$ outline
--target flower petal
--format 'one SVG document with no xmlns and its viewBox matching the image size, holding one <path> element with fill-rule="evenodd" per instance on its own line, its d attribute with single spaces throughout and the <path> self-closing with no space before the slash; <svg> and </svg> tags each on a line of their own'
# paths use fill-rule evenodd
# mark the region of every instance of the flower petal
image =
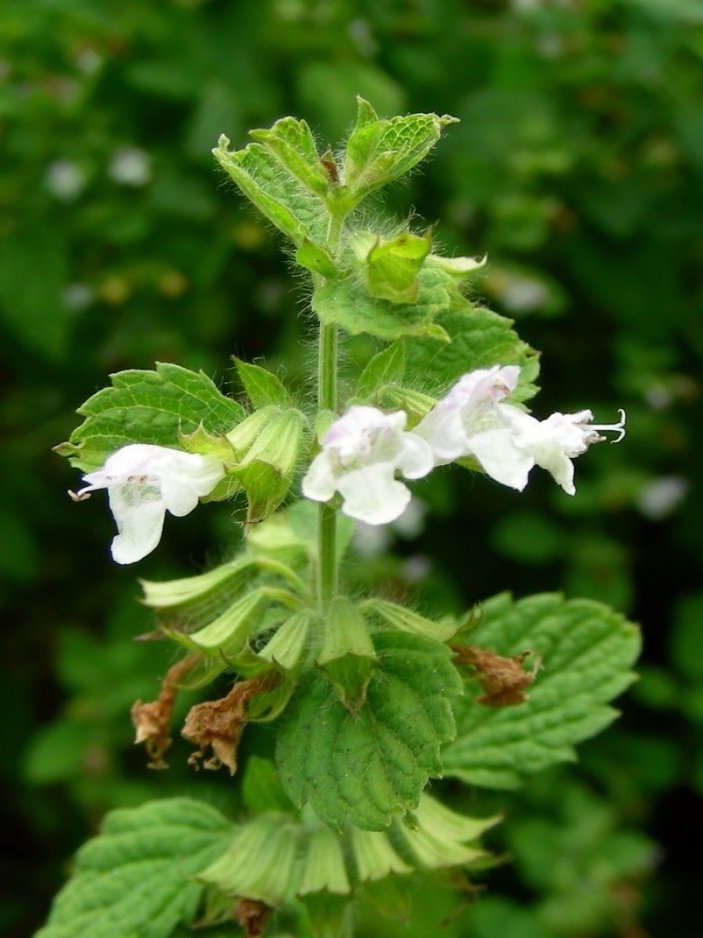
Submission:
<svg viewBox="0 0 703 938">
<path fill-rule="evenodd" d="M 386 524 L 400 516 L 410 501 L 411 495 L 407 487 L 393 477 L 394 467 L 392 463 L 376 463 L 347 473 L 337 481 L 337 488 L 344 498 L 342 511 L 349 516 L 373 525 Z"/>
<path fill-rule="evenodd" d="M 513 431 L 508 427 L 499 427 L 472 435 L 470 439 L 471 451 L 487 474 L 500 483 L 521 491 L 526 487 L 530 470 L 534 464 L 534 459 L 526 452 L 515 445 Z"/>
<path fill-rule="evenodd" d="M 407 432 L 402 434 L 401 443 L 401 449 L 395 460 L 396 466 L 405 477 L 411 479 L 418 479 L 427 475 L 434 466 L 434 457 L 432 449 L 428 442 L 417 434 L 412 432 Z"/>
<path fill-rule="evenodd" d="M 143 558 L 157 546 L 161 537 L 166 509 L 157 486 L 129 483 L 122 485 L 112 486 L 109 490 L 109 503 L 118 528 L 118 535 L 113 539 L 111 549 L 114 560 L 121 564 L 131 564 Z"/>
<path fill-rule="evenodd" d="M 315 457 L 302 481 L 302 490 L 305 497 L 316 501 L 325 502 L 332 498 L 336 489 L 336 480 L 330 455 L 327 451 L 322 451 Z"/>
</svg>

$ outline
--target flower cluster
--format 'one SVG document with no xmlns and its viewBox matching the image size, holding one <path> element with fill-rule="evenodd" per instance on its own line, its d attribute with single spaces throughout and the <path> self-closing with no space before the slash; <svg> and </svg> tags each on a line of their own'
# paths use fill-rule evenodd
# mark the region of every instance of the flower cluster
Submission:
<svg viewBox="0 0 703 938">
<path fill-rule="evenodd" d="M 531 469 L 537 465 L 547 470 L 567 494 L 575 494 L 573 458 L 585 452 L 591 444 L 605 439 L 599 431 L 615 431 L 619 441 L 624 434 L 625 415 L 614 425 L 594 425 L 590 409 L 573 414 L 555 413 L 542 422 L 503 400 L 516 388 L 520 373 L 518 366 L 497 366 L 466 373 L 410 433 L 405 431 L 406 415 L 401 411 L 387 415 L 372 407 L 353 407 L 332 425 L 303 482 L 303 493 L 310 499 L 327 502 L 337 491 L 343 496 L 342 512 L 371 524 L 384 524 L 400 516 L 411 496 L 406 487 L 395 478 L 396 470 L 409 479 L 422 478 L 434 467 L 473 457 L 490 478 L 520 491 L 525 488 Z"/>
<path fill-rule="evenodd" d="M 433 468 L 470 457 L 495 481 L 522 491 L 535 464 L 547 470 L 567 494 L 575 494 L 573 459 L 604 438 L 600 431 L 613 431 L 624 436 L 625 415 L 614 425 L 595 425 L 590 409 L 571 414 L 555 413 L 542 422 L 503 400 L 516 388 L 520 373 L 518 366 L 495 366 L 466 373 L 411 431 L 406 430 L 407 416 L 402 410 L 387 414 L 371 406 L 354 406 L 332 423 L 301 484 L 305 497 L 325 503 L 339 493 L 344 514 L 371 525 L 382 525 L 398 519 L 410 502 L 411 492 L 397 476 L 414 481 L 428 475 Z M 112 556 L 120 565 L 136 562 L 151 552 L 160 540 L 166 511 L 181 517 L 194 509 L 201 497 L 209 495 L 226 474 L 223 464 L 214 458 L 154 445 L 130 444 L 111 454 L 101 469 L 83 476 L 87 486 L 71 496 L 78 501 L 105 487 L 119 532 L 112 542 Z"/>
</svg>

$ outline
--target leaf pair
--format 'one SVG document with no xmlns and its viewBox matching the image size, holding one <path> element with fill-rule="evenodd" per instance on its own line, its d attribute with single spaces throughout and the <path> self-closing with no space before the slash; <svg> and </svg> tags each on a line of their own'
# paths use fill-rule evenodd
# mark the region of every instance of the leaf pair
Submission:
<svg viewBox="0 0 703 938">
<path fill-rule="evenodd" d="M 248 199 L 281 231 L 295 243 L 299 250 L 298 262 L 314 271 L 329 277 L 335 268 L 324 247 L 330 216 L 344 217 L 372 192 L 412 170 L 429 152 L 439 139 L 442 128 L 455 119 L 429 114 L 415 114 L 388 120 L 380 119 L 368 102 L 359 99 L 357 122 L 348 140 L 339 166 L 330 150 L 320 154 L 310 129 L 305 121 L 289 117 L 279 120 L 270 128 L 250 132 L 255 141 L 240 150 L 230 150 L 228 138 L 223 134 L 213 152 L 216 159 Z"/>
</svg>

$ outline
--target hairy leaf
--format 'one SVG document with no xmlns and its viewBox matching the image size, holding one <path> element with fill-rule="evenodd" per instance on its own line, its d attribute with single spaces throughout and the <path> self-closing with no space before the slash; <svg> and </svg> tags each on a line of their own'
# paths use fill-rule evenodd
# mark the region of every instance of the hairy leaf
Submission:
<svg viewBox="0 0 703 938">
<path fill-rule="evenodd" d="M 234 362 L 240 380 L 253 407 L 258 408 L 273 405 L 284 407 L 288 406 L 290 402 L 288 391 L 277 376 L 261 366 L 243 361 L 235 357 Z"/>
<path fill-rule="evenodd" d="M 324 240 L 328 216 L 323 202 L 284 165 L 276 154 L 264 144 L 255 142 L 240 150 L 229 150 L 229 139 L 223 135 L 213 153 L 216 159 L 250 201 L 280 230 L 299 245 L 306 239 L 320 242 Z"/>
<path fill-rule="evenodd" d="M 72 465 L 85 471 L 91 471 L 102 466 L 110 454 L 129 443 L 145 443 L 177 447 L 182 434 L 194 433 L 200 426 L 215 436 L 227 432 L 244 417 L 243 408 L 234 400 L 222 394 L 208 376 L 173 364 L 157 363 L 154 371 L 130 370 L 111 375 L 112 386 L 97 392 L 78 409 L 78 413 L 87 419 L 71 434 L 70 440 L 55 449 L 58 453 L 69 458 Z"/>
<path fill-rule="evenodd" d="M 522 367 L 519 386 L 510 398 L 515 401 L 525 401 L 537 392 L 534 382 L 539 372 L 538 356 L 513 330 L 512 321 L 485 308 L 476 307 L 457 294 L 457 298 L 450 309 L 438 316 L 437 321 L 449 338 L 450 342 L 438 342 L 431 338 L 420 336 L 402 340 L 406 357 L 406 383 L 438 396 L 442 394 L 464 374 L 473 370 L 498 365 L 516 364 Z"/>
<path fill-rule="evenodd" d="M 379 387 L 392 384 L 400 384 L 403 380 L 405 372 L 405 357 L 402 343 L 397 342 L 390 345 L 372 357 L 363 370 L 358 380 L 356 394 L 361 397 L 372 397 Z"/>
<path fill-rule="evenodd" d="M 460 298 L 453 281 L 453 277 L 436 267 L 425 267 L 419 272 L 417 298 L 411 303 L 396 303 L 370 295 L 365 287 L 353 277 L 332 281 L 314 293 L 312 304 L 314 310 L 322 322 L 338 325 L 350 334 L 368 333 L 389 341 L 405 335 L 417 336 L 430 335 L 434 337 L 433 345 L 437 339 L 447 341 L 443 329 L 434 325 L 435 318 L 451 307 L 455 297 Z"/>
<path fill-rule="evenodd" d="M 529 650 L 542 658 L 542 667 L 529 691 L 529 701 L 516 706 L 489 708 L 476 702 L 477 693 L 468 693 L 456 704 L 457 737 L 443 752 L 445 772 L 472 784 L 495 788 L 517 787 L 525 777 L 556 762 L 575 759 L 574 745 L 604 729 L 618 714 L 608 703 L 634 680 L 630 669 L 641 647 L 638 628 L 608 607 L 590 600 L 566 600 L 558 594 L 542 594 L 514 602 L 508 594 L 502 594 L 484 603 L 481 622 L 471 634 L 471 643 L 509 657 Z"/>
<path fill-rule="evenodd" d="M 37 933 L 36 938 L 75 938 L 80 935 L 92 938 L 168 938 L 179 923 L 190 923 L 197 912 L 203 887 L 192 879 L 226 849 L 232 827 L 220 813 L 207 804 L 186 798 L 175 798 L 146 804 L 137 808 L 115 810 L 105 818 L 100 835 L 87 843 L 78 852 L 72 878 L 55 900 L 47 925 Z"/>
<path fill-rule="evenodd" d="M 415 114 L 389 119 L 379 119 L 370 104 L 360 98 L 357 123 L 348 140 L 342 176 L 342 181 L 352 192 L 357 203 L 375 189 L 396 179 L 407 173 L 423 160 L 438 141 L 443 128 L 457 119 L 433 114 Z"/>
<path fill-rule="evenodd" d="M 323 197 L 328 193 L 330 180 L 323 168 L 311 130 L 306 122 L 292 117 L 285 117 L 275 122 L 271 129 L 250 131 L 250 135 L 253 139 L 266 145 L 280 161 L 290 174 L 300 181 L 306 188 Z"/>
<path fill-rule="evenodd" d="M 355 715 L 342 705 L 331 682 L 320 672 L 312 672 L 298 689 L 278 738 L 277 761 L 286 792 L 298 807 L 308 801 L 322 820 L 338 829 L 348 822 L 368 830 L 385 830 L 395 814 L 415 809 L 428 778 L 443 773 L 439 754 L 440 744 L 454 737 L 451 701 L 461 690 L 461 684 L 446 647 L 427 638 L 409 634 L 383 633 L 374 636 L 374 646 L 382 662 L 371 674 L 365 703 Z"/>
</svg>

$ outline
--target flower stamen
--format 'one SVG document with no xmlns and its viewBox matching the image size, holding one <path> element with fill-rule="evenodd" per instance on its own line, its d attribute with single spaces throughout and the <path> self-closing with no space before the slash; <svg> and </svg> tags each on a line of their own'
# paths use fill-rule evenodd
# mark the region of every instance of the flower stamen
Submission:
<svg viewBox="0 0 703 938">
<path fill-rule="evenodd" d="M 626 412 L 621 407 L 618 411 L 620 419 L 617 423 L 607 425 L 581 424 L 585 429 L 597 431 L 604 431 L 618 433 L 617 437 L 609 441 L 612 443 L 619 443 L 624 437 L 626 433 Z"/>
</svg>

